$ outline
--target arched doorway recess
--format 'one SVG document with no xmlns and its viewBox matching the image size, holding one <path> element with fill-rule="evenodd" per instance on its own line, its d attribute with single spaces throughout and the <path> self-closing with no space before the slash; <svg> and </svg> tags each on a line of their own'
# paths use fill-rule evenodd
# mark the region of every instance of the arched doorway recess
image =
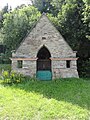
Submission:
<svg viewBox="0 0 90 120">
<path fill-rule="evenodd" d="M 50 60 L 51 55 L 48 49 L 44 46 L 39 50 L 39 51 L 37 55 L 37 59 L 38 57 L 37 62 L 37 78 L 41 80 L 51 80 L 52 78 L 52 77 L 51 73 L 52 75 L 51 70 L 51 58 Z"/>
</svg>

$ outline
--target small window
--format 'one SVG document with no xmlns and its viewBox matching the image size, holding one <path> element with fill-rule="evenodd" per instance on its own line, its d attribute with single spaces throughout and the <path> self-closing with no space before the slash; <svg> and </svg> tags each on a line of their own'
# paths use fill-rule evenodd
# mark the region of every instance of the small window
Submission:
<svg viewBox="0 0 90 120">
<path fill-rule="evenodd" d="M 18 60 L 17 62 L 17 66 L 18 68 L 22 68 L 23 62 L 22 60 Z"/>
<path fill-rule="evenodd" d="M 43 36 L 42 38 L 43 40 L 47 38 Z"/>
<path fill-rule="evenodd" d="M 68 60 L 66 62 L 66 67 L 69 68 L 70 68 L 70 64 L 71 62 L 72 61 Z"/>
</svg>

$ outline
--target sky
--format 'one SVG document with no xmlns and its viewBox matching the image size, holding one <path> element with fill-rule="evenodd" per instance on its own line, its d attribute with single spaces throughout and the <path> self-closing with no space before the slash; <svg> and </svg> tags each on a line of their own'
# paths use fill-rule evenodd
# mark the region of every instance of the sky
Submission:
<svg viewBox="0 0 90 120">
<path fill-rule="evenodd" d="M 31 3 L 30 0 L 0 0 L 0 11 L 8 2 L 8 5 L 12 7 L 12 9 L 13 9 L 18 6 L 22 4 L 26 4 L 27 5 Z"/>
</svg>

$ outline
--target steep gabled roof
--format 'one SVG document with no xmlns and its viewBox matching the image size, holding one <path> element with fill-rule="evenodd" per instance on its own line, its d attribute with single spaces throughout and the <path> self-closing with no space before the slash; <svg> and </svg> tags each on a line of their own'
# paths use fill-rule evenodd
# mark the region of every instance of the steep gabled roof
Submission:
<svg viewBox="0 0 90 120">
<path fill-rule="evenodd" d="M 28 55 L 30 57 L 35 57 L 40 48 L 44 45 L 46 46 L 51 53 L 52 55 L 52 57 L 63 57 L 67 56 L 65 57 L 75 56 L 75 53 L 73 56 L 73 51 L 66 41 L 65 40 L 60 33 L 49 19 L 46 14 L 43 13 L 37 22 L 35 23 L 30 31 L 31 32 L 28 32 L 26 36 L 22 41 L 16 51 L 16 55 L 18 56 L 20 55 L 25 56 L 23 55 L 27 56 Z M 46 39 L 43 39 L 44 38 Z"/>
<path fill-rule="evenodd" d="M 49 21 L 52 25 L 53 27 L 54 25 L 54 27 L 59 34 L 61 35 L 64 40 L 65 40 L 62 35 L 61 34 L 57 29 L 53 23 L 51 22 L 46 13 L 42 13 L 42 14 L 39 19 L 35 22 L 30 30 L 29 32 L 28 30 L 28 32 L 21 42 L 16 49 L 17 50 L 22 43 L 23 43 L 30 33 L 36 26 L 39 22 L 42 17 L 45 16 L 46 16 Z M 66 41 L 65 41 L 66 43 L 71 49 L 72 51 L 72 49 Z"/>
</svg>

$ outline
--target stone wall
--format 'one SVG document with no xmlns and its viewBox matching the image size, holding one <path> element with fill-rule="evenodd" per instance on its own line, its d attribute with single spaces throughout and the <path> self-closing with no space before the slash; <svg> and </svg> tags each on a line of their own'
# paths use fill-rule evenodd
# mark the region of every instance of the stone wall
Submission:
<svg viewBox="0 0 90 120">
<path fill-rule="evenodd" d="M 37 76 L 36 75 L 36 61 L 23 61 L 23 65 L 22 68 L 18 68 L 17 64 L 17 60 L 12 60 L 12 70 L 19 73 L 33 77 Z"/>
<path fill-rule="evenodd" d="M 70 68 L 66 68 L 66 61 L 51 61 L 51 62 L 52 68 L 51 66 L 52 70 L 52 79 L 59 78 L 64 78 L 77 77 L 78 79 L 78 74 L 76 65 L 76 61 L 75 60 L 71 61 L 71 63 Z M 14 60 L 12 62 L 12 68 L 13 70 L 22 74 L 27 75 L 32 77 L 36 77 L 37 69 L 37 61 L 23 61 L 23 67 L 21 68 L 17 68 L 17 62 L 18 61 Z"/>
<path fill-rule="evenodd" d="M 52 69 L 53 73 L 53 79 L 56 78 L 67 78 L 74 77 L 78 78 L 79 77 L 78 74 L 77 69 L 77 65 L 75 60 L 73 60 L 72 62 L 71 60 L 70 68 L 67 68 L 66 65 L 66 61 L 52 61 L 52 63 L 53 69 L 52 67 L 53 71 Z"/>
</svg>

